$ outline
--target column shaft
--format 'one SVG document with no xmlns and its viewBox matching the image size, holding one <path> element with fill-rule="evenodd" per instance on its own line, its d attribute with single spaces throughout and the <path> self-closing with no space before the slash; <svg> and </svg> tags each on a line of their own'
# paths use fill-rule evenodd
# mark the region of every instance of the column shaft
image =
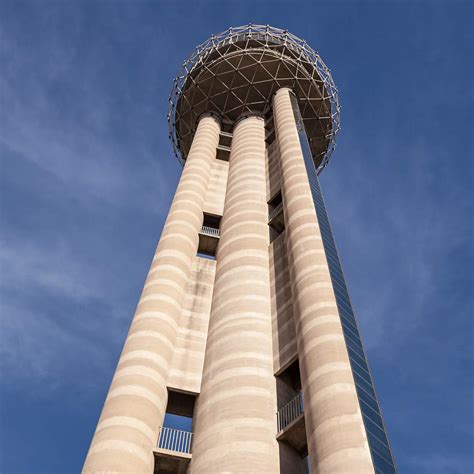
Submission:
<svg viewBox="0 0 474 474">
<path fill-rule="evenodd" d="M 167 402 L 166 384 L 177 331 L 177 323 L 181 314 L 187 280 L 198 245 L 198 233 L 202 224 L 203 208 L 212 162 L 215 158 L 220 129 L 218 122 L 213 117 L 205 116 L 200 121 L 148 275 L 115 373 L 82 472 L 119 472 L 152 473 L 154 468 L 153 449 L 156 443 L 158 428 L 162 424 Z"/>
<path fill-rule="evenodd" d="M 275 438 L 275 386 L 273 374 L 268 239 L 268 213 L 266 201 L 264 123 L 260 117 L 249 117 L 237 123 L 232 140 L 227 188 L 217 260 L 216 274 L 205 358 L 202 387 L 195 413 L 195 433 L 190 471 L 198 473 L 223 472 L 278 472 L 278 453 Z"/>
<path fill-rule="evenodd" d="M 311 469 L 312 473 L 370 473 L 374 472 L 349 360 L 316 214 L 288 89 L 280 89 L 274 97 L 274 118 L 280 153 L 281 181 L 286 233 L 286 239 L 292 289 L 299 361 L 304 399 L 305 420 Z"/>
</svg>

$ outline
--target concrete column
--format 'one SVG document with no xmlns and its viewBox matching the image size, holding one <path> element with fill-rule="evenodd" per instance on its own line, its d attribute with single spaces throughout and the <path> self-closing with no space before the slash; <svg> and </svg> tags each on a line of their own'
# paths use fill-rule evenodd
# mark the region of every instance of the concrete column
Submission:
<svg viewBox="0 0 474 474">
<path fill-rule="evenodd" d="M 374 472 L 343 333 L 311 192 L 288 89 L 280 89 L 274 97 L 274 118 L 280 153 L 281 179 L 287 250 L 292 288 L 298 352 L 304 401 L 305 418 L 311 473 L 370 473 Z"/>
<path fill-rule="evenodd" d="M 167 401 L 167 379 L 187 282 L 192 262 L 198 248 L 198 233 L 202 224 L 204 202 L 212 163 L 215 158 L 219 138 L 220 126 L 216 119 L 205 115 L 200 121 L 173 201 L 132 323 L 84 465 L 83 472 L 116 472 L 153 473 L 154 463 L 152 451 L 157 441 L 158 429 L 163 422 Z"/>
<path fill-rule="evenodd" d="M 268 243 L 269 245 L 268 214 L 266 199 L 264 123 L 262 118 L 252 116 L 237 123 L 232 140 L 227 188 L 219 247 L 202 386 L 195 412 L 193 455 L 189 471 L 194 473 L 243 472 L 278 473 L 278 453 L 276 441 L 275 394 L 272 360 L 272 341 Z"/>
</svg>

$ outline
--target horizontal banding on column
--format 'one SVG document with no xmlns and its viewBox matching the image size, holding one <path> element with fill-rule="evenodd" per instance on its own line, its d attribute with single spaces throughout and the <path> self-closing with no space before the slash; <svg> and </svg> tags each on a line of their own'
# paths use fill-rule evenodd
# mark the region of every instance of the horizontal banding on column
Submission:
<svg viewBox="0 0 474 474">
<path fill-rule="evenodd" d="M 275 389 L 271 382 L 273 376 L 271 334 L 270 288 L 268 246 L 268 213 L 266 201 L 264 125 L 262 118 L 249 117 L 237 123 L 234 128 L 229 164 L 228 180 L 222 221 L 211 312 L 201 392 L 197 402 L 195 434 L 191 470 L 198 472 L 214 472 L 218 466 L 219 471 L 237 472 L 242 470 L 241 460 L 252 456 L 251 469 L 261 472 L 277 472 L 277 459 L 274 426 Z M 257 414 L 260 418 L 259 427 L 252 430 L 252 445 L 260 444 L 265 447 L 261 453 L 252 454 L 246 446 L 244 451 L 240 451 L 239 438 L 249 432 L 249 423 Z M 209 449 L 230 453 L 217 460 L 209 455 Z M 222 430 L 221 425 L 223 417 L 232 429 Z"/>
<path fill-rule="evenodd" d="M 340 319 L 338 314 L 333 285 L 327 265 L 327 259 L 322 240 L 305 162 L 295 119 L 300 111 L 294 111 L 289 90 L 279 90 L 274 97 L 274 119 L 280 155 L 281 188 L 285 221 L 285 240 L 290 273 L 301 378 L 304 396 L 306 430 L 311 470 L 317 472 L 353 472 L 352 460 L 346 456 L 345 439 L 351 439 L 352 447 L 361 447 L 355 462 L 363 473 L 374 473 L 369 451 L 365 449 L 367 441 L 360 412 L 357 412 L 358 400 Z M 324 430 L 317 429 L 326 423 L 325 413 L 342 423 L 325 424 L 328 428 Z M 349 413 L 354 415 L 355 423 L 343 424 L 344 417 Z M 327 446 L 334 455 L 332 463 L 322 461 L 328 456 Z M 323 306 L 332 307 L 330 314 Z M 328 370 L 337 367 L 344 370 Z M 343 396 L 338 396 L 338 392 L 344 392 Z"/>
</svg>

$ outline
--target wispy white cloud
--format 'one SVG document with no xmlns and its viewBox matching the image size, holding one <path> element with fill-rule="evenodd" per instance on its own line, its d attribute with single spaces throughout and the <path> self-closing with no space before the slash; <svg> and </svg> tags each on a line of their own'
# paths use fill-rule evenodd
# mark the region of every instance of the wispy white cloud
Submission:
<svg viewBox="0 0 474 474">
<path fill-rule="evenodd" d="M 76 387 L 74 395 L 90 396 L 90 392 L 98 388 L 97 376 L 105 372 L 111 365 L 111 358 L 96 341 L 65 326 L 58 324 L 57 314 L 48 313 L 41 307 L 37 309 L 25 307 L 19 302 L 10 302 L 2 295 L 0 306 L 2 314 L 0 353 L 3 383 L 4 387 L 13 385 L 35 399 L 51 397 L 53 391 L 64 390 L 72 386 Z M 87 357 L 87 369 L 83 364 Z M 79 377 L 82 384 L 75 383 Z M 79 357 L 81 353 L 85 358 Z"/>
<path fill-rule="evenodd" d="M 446 454 L 420 453 L 421 454 L 408 456 L 406 458 L 406 465 L 410 467 L 412 471 L 410 472 L 425 473 L 433 473 L 437 472 L 447 474 L 456 474 L 472 472 L 473 457 L 458 457 L 460 456 Z"/>
<path fill-rule="evenodd" d="M 29 173 L 14 179 L 16 201 L 10 201 L 7 195 L 2 195 L 3 223 L 10 226 L 0 241 L 0 308 L 3 318 L 0 337 L 3 373 L 8 384 L 25 388 L 25 394 L 34 386 L 34 396 L 48 396 L 52 390 L 64 390 L 78 378 L 84 379 L 80 390 L 102 387 L 132 315 L 135 302 L 129 295 L 136 292 L 146 270 L 145 263 L 137 272 L 136 282 L 131 283 L 123 274 L 131 275 L 140 265 L 133 246 L 139 240 L 126 237 L 128 233 L 148 232 L 159 225 L 167 207 L 179 170 L 170 157 L 163 158 L 159 154 L 169 154 L 170 149 L 166 134 L 165 113 L 143 102 L 135 103 L 127 84 L 120 90 L 111 90 L 101 54 L 93 49 L 87 52 L 81 48 L 83 12 L 77 10 L 67 32 L 70 41 L 65 41 L 63 20 L 51 11 L 49 34 L 34 38 L 12 27 L 8 32 L 0 25 L 0 59 L 3 66 L 0 70 L 0 137 L 2 169 L 14 169 L 17 161 L 29 163 L 20 169 Z M 124 213 L 142 215 L 142 228 L 129 230 L 126 223 L 120 224 Z M 117 117 L 117 94 L 126 102 L 129 117 Z M 97 215 L 103 215 L 104 226 L 90 229 L 79 226 L 92 226 Z M 114 226 L 129 246 L 113 239 L 114 230 Z M 48 197 L 47 201 L 17 204 L 35 198 L 41 201 L 43 191 Z M 157 119 L 163 134 L 154 137 L 158 126 L 148 121 Z M 84 377 L 84 359 L 91 366 Z M 159 235 L 150 233 L 150 245 Z M 103 49 L 111 47 L 104 38 Z M 82 70 L 80 78 L 76 77 L 78 66 Z"/>
<path fill-rule="evenodd" d="M 0 311 L 2 315 L 2 326 L 0 340 L 3 377 L 7 382 L 27 387 L 36 386 L 34 396 L 48 397 L 51 391 L 67 388 L 84 370 L 83 361 L 77 354 L 87 354 L 88 374 L 81 386 L 80 392 L 96 389 L 97 375 L 104 373 L 113 361 L 114 355 L 106 349 L 117 340 L 121 340 L 123 336 L 118 329 L 126 326 L 127 312 L 131 310 L 125 298 L 120 298 L 120 293 L 114 293 L 119 280 L 103 269 L 92 264 L 87 265 L 77 258 L 65 242 L 38 245 L 33 241 L 18 241 L 16 246 L 0 246 L 0 269 L 1 275 L 0 298 Z M 107 344 L 100 338 L 105 331 L 107 335 Z"/>
<path fill-rule="evenodd" d="M 9 112 L 3 120 L 0 140 L 9 148 L 55 176 L 66 185 L 70 192 L 82 200 L 90 201 L 91 197 L 104 200 L 110 205 L 116 206 L 137 207 L 154 212 L 161 211 L 155 203 L 168 198 L 169 186 L 162 173 L 156 157 L 151 156 L 151 150 L 142 149 L 137 143 L 135 151 L 132 144 L 127 148 L 122 147 L 113 140 L 100 137 L 99 132 L 83 127 L 79 124 L 64 123 L 50 118 L 50 112 L 39 104 L 43 100 L 32 96 L 26 102 L 17 97 L 9 85 L 0 82 L 0 86 L 8 99 L 5 107 Z M 91 106 L 91 112 L 98 106 Z M 136 158 L 132 163 L 130 155 Z"/>
<path fill-rule="evenodd" d="M 418 330 L 425 319 L 430 317 L 428 311 L 439 290 L 450 276 L 444 270 L 447 249 L 468 244 L 471 234 L 469 225 L 461 217 L 466 211 L 466 203 L 461 200 L 460 190 L 443 184 L 449 177 L 440 175 L 440 170 L 433 168 L 433 153 L 441 155 L 441 151 L 433 149 L 432 145 L 421 137 L 415 142 L 397 142 L 396 137 L 384 136 L 374 141 L 370 152 L 374 162 L 365 159 L 356 139 L 349 135 L 334 158 L 334 163 L 339 170 L 327 170 L 322 182 L 327 195 L 330 214 L 347 272 L 349 290 L 353 295 L 358 317 L 363 327 L 364 338 L 369 349 L 383 349 L 383 357 L 395 356 L 406 337 Z M 390 147 L 396 147 L 403 160 L 403 166 L 382 163 L 394 154 Z M 450 157 L 440 156 L 440 163 L 446 162 Z M 437 191 L 443 189 L 443 193 L 438 200 Z M 389 173 L 397 172 L 395 177 Z"/>
<path fill-rule="evenodd" d="M 37 288 L 54 295 L 59 295 L 79 302 L 89 298 L 99 298 L 103 292 L 104 275 L 98 273 L 96 268 L 83 262 L 74 256 L 74 253 L 64 240 L 48 245 L 31 240 L 17 242 L 13 245 L 0 244 L 0 266 L 2 273 L 2 288 L 19 292 L 26 291 L 31 288 Z"/>
<path fill-rule="evenodd" d="M 60 36 L 53 36 L 53 40 L 42 48 L 48 48 L 47 64 L 26 55 L 14 39 L 1 32 L 0 57 L 4 66 L 0 71 L 0 90 L 2 103 L 0 141 L 7 147 L 53 175 L 67 186 L 69 192 L 85 202 L 95 198 L 114 206 L 136 207 L 156 213 L 162 212 L 158 203 L 167 201 L 172 187 L 169 177 L 165 177 L 163 164 L 168 162 L 160 159 L 160 154 L 169 154 L 170 148 L 164 132 L 159 142 L 143 135 L 139 129 L 141 122 L 134 123 L 130 119 L 130 129 L 124 134 L 114 129 L 117 120 L 114 100 L 108 89 L 108 84 L 97 80 L 97 62 L 90 66 L 84 65 L 83 80 L 78 82 L 71 75 L 71 63 L 77 52 L 60 43 Z M 166 130 L 165 113 L 160 115 L 162 130 Z M 147 109 L 146 119 L 156 118 L 149 115 Z M 151 126 L 147 123 L 147 130 L 152 131 Z M 175 167 L 175 180 L 179 169 Z"/>
</svg>

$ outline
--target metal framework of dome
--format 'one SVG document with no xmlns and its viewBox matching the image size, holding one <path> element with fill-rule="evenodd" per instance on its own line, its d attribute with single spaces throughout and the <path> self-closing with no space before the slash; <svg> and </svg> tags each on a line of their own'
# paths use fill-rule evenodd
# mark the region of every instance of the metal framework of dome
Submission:
<svg viewBox="0 0 474 474">
<path fill-rule="evenodd" d="M 184 163 L 191 146 L 199 117 L 206 112 L 215 113 L 221 119 L 223 131 L 230 132 L 236 121 L 243 116 L 256 113 L 268 117 L 271 113 L 271 98 L 280 87 L 290 87 L 296 94 L 315 165 L 320 170 L 326 165 L 335 146 L 335 137 L 340 127 L 340 110 L 337 91 L 329 70 L 319 55 L 302 40 L 285 30 L 262 25 L 247 25 L 232 28 L 213 36 L 197 47 L 189 59 L 184 62 L 174 82 L 170 96 L 168 113 L 169 131 L 175 154 L 180 162 Z"/>
</svg>

